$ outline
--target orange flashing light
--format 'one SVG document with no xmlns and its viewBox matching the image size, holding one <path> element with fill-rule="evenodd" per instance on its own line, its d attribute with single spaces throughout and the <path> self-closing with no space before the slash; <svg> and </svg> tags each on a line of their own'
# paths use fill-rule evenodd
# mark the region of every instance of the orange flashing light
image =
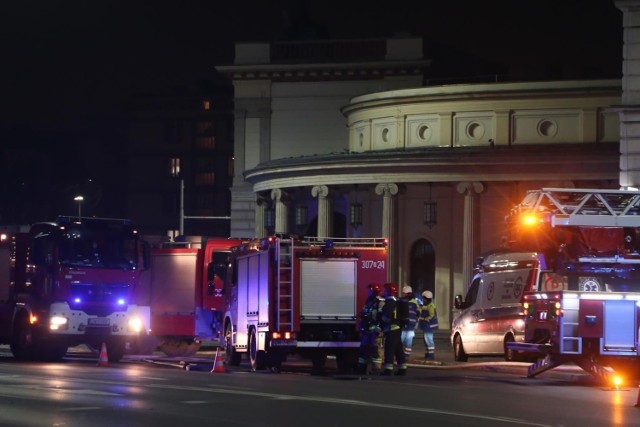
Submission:
<svg viewBox="0 0 640 427">
<path fill-rule="evenodd" d="M 34 324 L 38 322 L 38 318 L 35 314 L 31 314 L 29 318 L 29 320 L 30 324 Z"/>
<path fill-rule="evenodd" d="M 521 223 L 526 226 L 532 226 L 542 222 L 543 221 L 539 217 L 534 214 L 529 213 L 521 216 Z"/>
</svg>

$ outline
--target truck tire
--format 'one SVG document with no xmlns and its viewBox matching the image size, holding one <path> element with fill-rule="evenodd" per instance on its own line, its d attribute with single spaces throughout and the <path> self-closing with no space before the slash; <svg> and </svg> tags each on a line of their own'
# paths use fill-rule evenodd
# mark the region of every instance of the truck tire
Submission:
<svg viewBox="0 0 640 427">
<path fill-rule="evenodd" d="M 227 324 L 225 328 L 224 341 L 225 359 L 225 363 L 230 366 L 236 366 L 240 365 L 241 361 L 241 354 L 236 351 L 233 343 L 232 330 L 230 324 Z"/>
<path fill-rule="evenodd" d="M 255 329 L 252 329 L 250 333 L 249 342 L 249 359 L 252 371 L 262 370 L 266 369 L 266 365 L 265 360 L 266 356 L 264 351 L 258 349 L 258 345 L 256 333 Z"/>
<path fill-rule="evenodd" d="M 110 363 L 116 363 L 121 361 L 124 356 L 126 348 L 126 344 L 124 340 L 114 340 L 107 343 L 108 348 L 107 351 L 108 355 L 108 359 Z"/>
<path fill-rule="evenodd" d="M 453 343 L 454 351 L 454 360 L 456 361 L 465 362 L 468 360 L 468 356 L 465 351 L 462 339 L 460 335 L 456 335 L 454 339 L 454 345 Z"/>
<path fill-rule="evenodd" d="M 36 354 L 35 345 L 33 341 L 33 330 L 28 321 L 28 317 L 26 313 L 20 313 L 16 318 L 10 344 L 10 349 L 15 358 L 19 360 L 30 360 L 34 359 Z"/>
</svg>

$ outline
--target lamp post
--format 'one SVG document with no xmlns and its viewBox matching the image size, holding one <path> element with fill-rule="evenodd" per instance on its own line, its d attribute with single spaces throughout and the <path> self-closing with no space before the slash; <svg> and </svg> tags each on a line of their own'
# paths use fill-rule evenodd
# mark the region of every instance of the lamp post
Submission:
<svg viewBox="0 0 640 427">
<path fill-rule="evenodd" d="M 78 221 L 81 222 L 81 205 L 84 199 L 82 195 L 78 195 L 74 197 L 74 202 L 75 200 L 78 204 Z"/>
</svg>

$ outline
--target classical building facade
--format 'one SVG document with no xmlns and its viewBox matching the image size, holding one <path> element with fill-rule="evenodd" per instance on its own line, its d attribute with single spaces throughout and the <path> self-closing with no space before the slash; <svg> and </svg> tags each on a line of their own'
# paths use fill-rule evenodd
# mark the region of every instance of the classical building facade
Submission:
<svg viewBox="0 0 640 427">
<path fill-rule="evenodd" d="M 416 291 L 433 290 L 443 328 L 449 325 L 454 295 L 465 293 L 477 257 L 503 246 L 507 237 L 503 219 L 513 205 L 519 202 L 530 188 L 553 187 L 617 188 L 634 184 L 635 169 L 621 167 L 632 162 L 622 158 L 620 130 L 637 115 L 634 109 L 624 107 L 621 80 L 571 81 L 479 84 L 421 87 L 421 73 L 429 63 L 420 57 L 416 39 L 385 41 L 382 60 L 344 63 L 339 61 L 311 62 L 302 60 L 287 63 L 273 53 L 286 47 L 267 45 L 238 45 L 235 65 L 217 68 L 233 79 L 235 90 L 235 173 L 232 191 L 231 236 L 263 236 L 272 232 L 326 237 L 383 236 L 390 239 L 390 281 L 412 285 Z M 297 44 L 298 54 L 305 49 L 304 44 Z M 630 134 L 629 144 L 636 142 Z"/>
</svg>

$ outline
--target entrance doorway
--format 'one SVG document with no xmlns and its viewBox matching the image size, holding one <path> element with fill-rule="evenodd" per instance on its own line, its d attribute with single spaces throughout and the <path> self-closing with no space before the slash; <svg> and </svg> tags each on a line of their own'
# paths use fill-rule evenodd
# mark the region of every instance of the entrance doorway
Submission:
<svg viewBox="0 0 640 427">
<path fill-rule="evenodd" d="M 410 283 L 416 296 L 420 295 L 426 290 L 430 290 L 435 296 L 435 252 L 432 244 L 427 239 L 419 239 L 411 246 L 410 261 Z"/>
</svg>

